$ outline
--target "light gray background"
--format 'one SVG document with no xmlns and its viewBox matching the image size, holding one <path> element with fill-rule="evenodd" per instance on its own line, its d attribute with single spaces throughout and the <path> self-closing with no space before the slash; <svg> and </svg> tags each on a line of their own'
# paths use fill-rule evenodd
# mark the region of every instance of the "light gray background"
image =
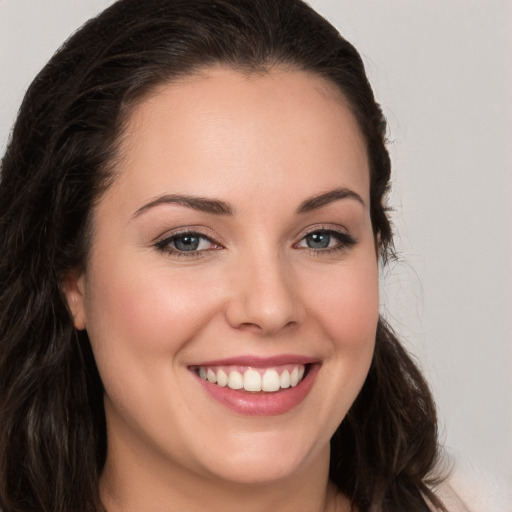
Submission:
<svg viewBox="0 0 512 512">
<path fill-rule="evenodd" d="M 371 82 L 389 120 L 390 149 L 394 165 L 393 190 L 391 195 L 400 261 L 392 264 L 383 272 L 382 309 L 412 352 L 417 356 L 433 388 L 439 407 L 442 439 L 468 478 L 502 494 L 500 510 L 505 510 L 503 492 L 510 492 L 512 477 L 512 92 L 512 4 L 511 0 L 311 0 L 313 6 L 332 21 L 363 55 Z M 9 132 L 23 93 L 31 79 L 67 36 L 91 16 L 112 2 L 108 0 L 0 0 L 0 153 L 4 151 Z"/>
</svg>

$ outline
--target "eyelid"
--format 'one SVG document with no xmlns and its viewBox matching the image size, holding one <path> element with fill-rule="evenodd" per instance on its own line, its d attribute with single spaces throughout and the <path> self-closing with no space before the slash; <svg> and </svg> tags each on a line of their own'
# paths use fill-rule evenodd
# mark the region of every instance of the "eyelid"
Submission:
<svg viewBox="0 0 512 512">
<path fill-rule="evenodd" d="M 319 231 L 330 231 L 344 235 L 350 235 L 350 231 L 346 228 L 338 224 L 322 223 L 308 226 L 304 228 L 296 235 L 295 240 L 299 241 L 306 236 L 312 233 Z"/>
<path fill-rule="evenodd" d="M 157 245 L 175 236 L 187 234 L 196 234 L 208 239 L 208 240 L 217 245 L 224 246 L 224 244 L 220 236 L 215 232 L 209 228 L 202 226 L 191 225 L 193 226 L 185 226 L 177 228 L 173 228 L 168 230 L 161 234 L 157 237 L 150 243 L 153 245 Z"/>
<path fill-rule="evenodd" d="M 163 253 L 168 257 L 178 259 L 182 259 L 185 261 L 191 261 L 209 256 L 214 252 L 224 248 L 223 244 L 217 241 L 220 237 L 210 229 L 203 226 L 187 226 L 168 230 L 153 240 L 152 245 L 158 252 Z M 172 246 L 173 240 L 186 235 L 193 235 L 206 240 L 214 246 L 210 248 L 187 251 L 181 250 Z M 213 235 L 209 235 L 210 231 Z"/>
<path fill-rule="evenodd" d="M 323 254 L 324 255 L 334 252 L 338 252 L 350 249 L 353 246 L 357 243 L 357 239 L 345 228 L 336 224 L 322 224 L 318 225 L 309 226 L 302 231 L 301 234 L 296 237 L 296 242 L 294 242 L 293 247 L 310 253 L 315 256 Z M 324 248 L 312 248 L 300 246 L 298 245 L 309 235 L 318 232 L 322 232 L 331 233 L 338 236 L 339 240 L 339 244 L 337 246 Z"/>
</svg>

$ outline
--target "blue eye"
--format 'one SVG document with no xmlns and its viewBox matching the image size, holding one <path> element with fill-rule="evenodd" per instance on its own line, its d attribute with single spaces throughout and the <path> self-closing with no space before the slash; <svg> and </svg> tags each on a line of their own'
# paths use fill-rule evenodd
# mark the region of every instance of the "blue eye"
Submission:
<svg viewBox="0 0 512 512">
<path fill-rule="evenodd" d="M 308 235 L 305 238 L 306 243 L 309 248 L 320 249 L 324 249 L 329 247 L 331 243 L 331 239 L 332 237 L 330 232 L 316 232 Z"/>
<path fill-rule="evenodd" d="M 159 250 L 166 251 L 172 254 L 181 255 L 196 255 L 201 252 L 219 248 L 219 245 L 215 244 L 211 239 L 199 233 L 193 232 L 184 232 L 172 235 L 156 243 L 155 245 Z"/>
<path fill-rule="evenodd" d="M 347 248 L 353 246 L 357 241 L 350 235 L 340 231 L 321 229 L 309 233 L 302 238 L 297 245 L 297 247 L 311 249 L 317 251 L 327 251 Z"/>
<path fill-rule="evenodd" d="M 174 248 L 180 251 L 195 251 L 199 248 L 202 241 L 201 237 L 194 234 L 184 234 L 173 238 L 171 242 L 174 246 Z"/>
</svg>

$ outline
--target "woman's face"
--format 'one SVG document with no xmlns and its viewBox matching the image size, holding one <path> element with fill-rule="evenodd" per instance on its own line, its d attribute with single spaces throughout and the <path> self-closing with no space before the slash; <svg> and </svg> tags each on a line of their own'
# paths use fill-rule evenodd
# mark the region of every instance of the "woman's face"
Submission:
<svg viewBox="0 0 512 512">
<path fill-rule="evenodd" d="M 133 110 L 123 137 L 116 179 L 93 211 L 93 232 L 87 269 L 67 292 L 77 327 L 85 323 L 104 387 L 109 449 L 107 465 L 135 465 L 142 475 L 147 468 L 245 483 L 273 481 L 327 464 L 330 438 L 355 399 L 365 379 L 372 358 L 378 315 L 378 276 L 375 240 L 369 213 L 369 170 L 364 143 L 354 118 L 336 88 L 320 78 L 303 72 L 277 69 L 248 75 L 217 67 L 160 88 Z"/>
</svg>

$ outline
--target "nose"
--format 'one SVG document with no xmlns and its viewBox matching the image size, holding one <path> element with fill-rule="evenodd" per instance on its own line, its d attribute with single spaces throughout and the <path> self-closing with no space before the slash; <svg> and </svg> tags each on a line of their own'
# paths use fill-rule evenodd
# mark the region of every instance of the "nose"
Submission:
<svg viewBox="0 0 512 512">
<path fill-rule="evenodd" d="M 298 281 L 289 262 L 277 254 L 270 257 L 248 258 L 231 273 L 231 290 L 230 299 L 226 308 L 226 315 L 228 323 L 234 328 L 264 335 L 274 334 L 288 327 L 299 324 L 304 320 L 305 310 L 298 292 Z"/>
</svg>

